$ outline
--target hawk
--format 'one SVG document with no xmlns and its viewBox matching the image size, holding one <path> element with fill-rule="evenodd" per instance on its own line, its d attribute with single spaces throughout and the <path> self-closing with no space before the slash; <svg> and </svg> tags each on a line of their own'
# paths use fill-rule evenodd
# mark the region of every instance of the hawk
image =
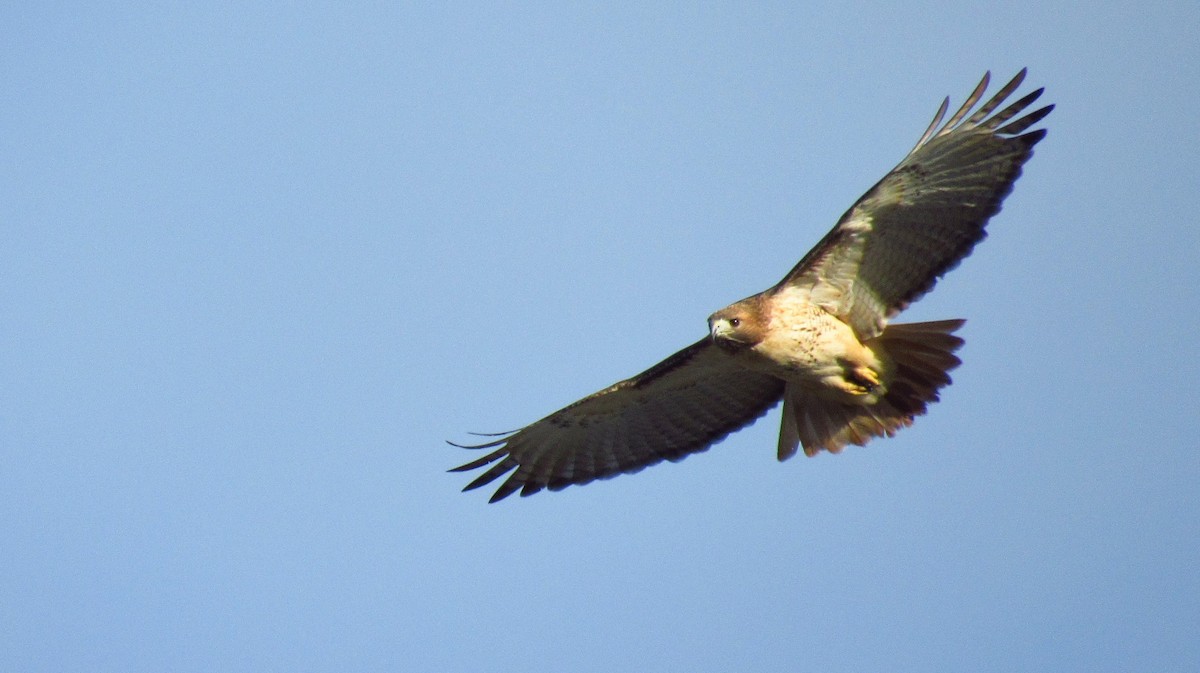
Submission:
<svg viewBox="0 0 1200 673">
<path fill-rule="evenodd" d="M 1000 109 L 1025 78 L 1024 69 L 974 112 L 987 87 L 988 72 L 962 106 L 942 125 L 950 100 L 946 99 L 913 150 L 845 213 L 830 232 L 775 286 L 711 314 L 708 335 L 641 373 L 588 396 L 517 431 L 488 435 L 485 443 L 457 447 L 487 451 L 486 455 L 451 470 L 456 472 L 488 467 L 463 489 L 479 488 L 511 472 L 490 498 L 493 503 L 518 491 L 524 496 L 638 471 L 663 460 L 676 461 L 706 449 L 783 402 L 777 456 L 782 462 L 801 448 L 810 456 L 822 450 L 837 454 L 848 444 L 863 445 L 874 437 L 893 436 L 938 400 L 938 391 L 952 382 L 948 372 L 961 363 L 954 353 L 964 342 L 955 334 L 964 320 L 893 324 L 888 321 L 925 294 L 985 237 L 985 224 L 997 213 L 1045 130 L 1027 130 L 1051 112 L 1053 105 L 1026 112 L 1044 91 L 1039 89 Z"/>
</svg>

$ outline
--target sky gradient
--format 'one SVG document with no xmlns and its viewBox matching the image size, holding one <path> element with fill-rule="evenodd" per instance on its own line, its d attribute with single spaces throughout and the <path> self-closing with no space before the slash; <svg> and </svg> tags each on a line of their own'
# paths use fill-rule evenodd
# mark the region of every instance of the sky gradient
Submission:
<svg viewBox="0 0 1200 673">
<path fill-rule="evenodd" d="M 1194 100 L 1200 81 L 1197 3 L 1049 3 L 799 6 L 794 3 L 627 6 L 600 4 L 230 4 L 32 3 L 0 9 L 0 231 L 0 537 L 0 669 L 15 671 L 623 671 L 1151 671 L 1200 670 L 1200 454 L 1195 427 L 1200 241 L 1193 204 L 1200 177 Z M 938 405 L 899 436 L 831 456 L 775 462 L 778 411 L 699 456 L 597 484 L 486 505 L 488 491 L 458 492 L 470 477 L 445 472 L 474 455 L 443 443 L 518 427 L 652 364 L 702 335 L 709 312 L 775 283 L 914 144 L 946 94 L 956 107 L 988 68 L 1001 83 L 1022 66 L 1056 109 L 1040 126 L 1050 129 L 982 244 L 904 319 L 967 318 L 962 364 Z"/>
</svg>

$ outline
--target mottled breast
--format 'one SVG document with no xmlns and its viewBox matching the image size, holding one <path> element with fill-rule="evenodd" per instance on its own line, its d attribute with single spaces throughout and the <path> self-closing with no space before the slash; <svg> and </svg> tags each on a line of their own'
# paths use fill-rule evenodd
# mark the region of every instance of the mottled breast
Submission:
<svg viewBox="0 0 1200 673">
<path fill-rule="evenodd" d="M 823 308 L 810 302 L 808 289 L 803 288 L 788 288 L 772 296 L 767 305 L 769 318 L 766 336 L 753 349 L 761 364 L 782 378 L 808 385 L 821 382 L 831 376 L 840 378 L 846 368 L 869 363 L 875 359 L 872 352 L 861 344 L 850 326 Z"/>
</svg>

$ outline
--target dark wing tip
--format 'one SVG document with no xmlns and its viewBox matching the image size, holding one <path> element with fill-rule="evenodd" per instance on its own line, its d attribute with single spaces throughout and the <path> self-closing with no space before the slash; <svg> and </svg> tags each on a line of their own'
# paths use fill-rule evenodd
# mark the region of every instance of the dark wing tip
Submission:
<svg viewBox="0 0 1200 673">
<path fill-rule="evenodd" d="M 1024 81 L 1027 74 L 1027 68 L 1022 68 L 1013 78 L 975 110 L 976 105 L 981 101 L 990 81 L 990 71 L 986 72 L 979 83 L 956 112 L 942 124 L 946 108 L 945 102 L 910 154 L 914 154 L 934 138 L 945 136 L 960 130 L 979 128 L 1001 135 L 1016 135 L 1044 118 L 1055 106 L 1049 105 L 1009 123 L 1009 120 L 1021 113 L 1044 93 L 1044 88 L 1038 88 L 993 115 L 996 110 Z"/>
<path fill-rule="evenodd" d="M 490 483 L 519 466 L 518 461 L 511 456 L 507 445 L 515 431 L 502 433 L 469 433 L 478 436 L 499 438 L 492 441 L 474 445 L 465 445 L 447 441 L 452 446 L 472 450 L 495 448 L 496 450 L 474 460 L 448 470 L 453 473 L 469 471 L 487 466 L 500 460 L 461 489 L 465 492 L 476 489 Z M 511 477 L 493 498 L 492 503 L 509 494 L 511 490 L 505 491 L 505 487 L 512 481 Z"/>
<path fill-rule="evenodd" d="M 478 475 L 463 488 L 463 492 L 471 491 L 492 483 L 520 466 L 520 462 L 510 454 L 509 444 L 518 430 L 499 433 L 468 433 L 476 436 L 498 438 L 491 441 L 479 444 L 467 445 L 446 441 L 452 446 L 472 450 L 493 448 L 497 450 L 447 471 L 452 473 L 465 472 L 491 465 L 487 470 Z M 527 496 L 543 489 L 545 485 L 532 481 L 526 481 L 527 476 L 518 472 L 510 475 L 497 489 L 490 499 L 489 503 L 497 502 L 520 490 L 522 496 Z"/>
<path fill-rule="evenodd" d="M 468 432 L 467 434 L 479 437 L 492 438 L 499 438 L 494 440 L 476 444 L 463 444 L 447 440 L 446 443 L 457 448 L 472 450 L 486 449 L 500 446 L 508 442 L 512 435 L 516 434 L 520 430 L 514 430 L 496 433 L 488 433 Z"/>
<path fill-rule="evenodd" d="M 1045 129 L 1040 129 L 1018 136 L 1026 143 L 1026 147 L 1031 151 L 1031 148 L 1039 142 L 1046 136 L 1048 131 Z"/>
<path fill-rule="evenodd" d="M 520 487 L 520 497 L 527 497 L 543 490 L 544 485 L 533 481 L 525 481 Z M 494 494 L 491 501 L 495 501 L 507 496 L 508 492 L 501 496 L 501 489 Z"/>
<path fill-rule="evenodd" d="M 1027 129 L 1040 121 L 1048 115 L 1054 110 L 1055 105 L 1051 104 L 1038 109 L 996 130 L 996 133 L 1000 135 L 1015 135 L 1020 134 Z M 1037 135 L 1036 139 L 1032 141 L 1033 143 L 1045 136 L 1045 129 L 1021 136 L 1024 137 L 1031 137 Z"/>
<path fill-rule="evenodd" d="M 488 500 L 489 504 L 498 502 L 506 498 L 519 490 L 522 496 L 526 496 L 541 489 L 528 490 L 532 483 L 519 481 L 514 474 L 502 483 Z M 488 477 L 487 481 L 480 481 L 485 475 L 476 480 L 481 485 L 489 482 L 504 473 L 499 471 L 497 474 Z M 517 466 L 514 460 L 513 469 Z M 470 486 L 465 490 L 469 490 Z"/>
<path fill-rule="evenodd" d="M 449 469 L 448 472 L 465 472 L 485 466 L 506 455 L 507 450 L 503 449 L 457 467 Z"/>
<path fill-rule="evenodd" d="M 467 434 L 477 437 L 494 438 L 505 438 L 516 433 L 520 429 L 493 433 L 467 432 Z M 474 448 L 485 448 L 495 444 L 496 442 L 474 445 L 470 445 L 460 444 L 447 440 L 448 444 L 461 448 L 473 449 Z"/>
<path fill-rule="evenodd" d="M 445 440 L 447 444 L 458 448 L 470 450 L 476 450 L 490 448 L 503 444 L 507 440 L 503 439 L 485 443 L 469 445 L 465 444 L 460 444 L 449 440 Z"/>
<path fill-rule="evenodd" d="M 502 457 L 505 458 L 478 476 L 463 488 L 463 492 L 473 490 L 488 484 L 512 470 L 518 467 L 518 462 L 501 449 L 493 459 Z M 469 464 L 450 471 L 463 471 L 487 464 L 476 460 L 476 464 Z M 511 476 L 496 494 L 500 494 L 513 480 Z M 494 499 L 500 499 L 501 496 Z"/>
</svg>

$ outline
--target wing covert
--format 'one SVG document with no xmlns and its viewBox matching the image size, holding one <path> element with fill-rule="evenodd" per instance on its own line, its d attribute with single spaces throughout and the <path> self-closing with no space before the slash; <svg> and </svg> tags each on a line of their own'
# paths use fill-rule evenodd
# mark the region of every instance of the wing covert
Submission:
<svg viewBox="0 0 1200 673">
<path fill-rule="evenodd" d="M 762 416 L 781 399 L 784 382 L 766 374 L 748 370 L 734 364 L 706 337 L 642 373 L 601 390 L 515 432 L 496 435 L 493 441 L 461 448 L 495 450 L 450 471 L 466 471 L 490 466 L 463 489 L 469 490 L 483 486 L 512 471 L 489 500 L 495 502 L 519 490 L 524 497 L 547 488 L 553 491 L 640 470 L 663 460 L 677 461 L 705 449 Z"/>
</svg>

